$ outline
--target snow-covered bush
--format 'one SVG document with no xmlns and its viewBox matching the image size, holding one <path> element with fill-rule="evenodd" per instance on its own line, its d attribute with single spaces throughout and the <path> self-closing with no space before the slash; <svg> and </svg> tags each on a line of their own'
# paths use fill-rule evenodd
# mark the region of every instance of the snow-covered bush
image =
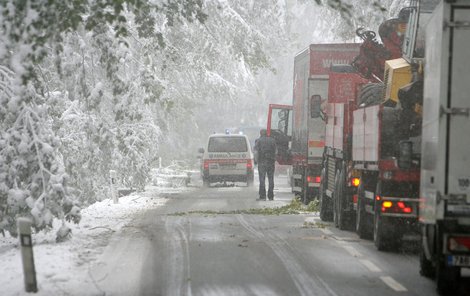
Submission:
<svg viewBox="0 0 470 296">
<path fill-rule="evenodd" d="M 181 187 L 188 186 L 191 180 L 191 171 L 188 166 L 174 161 L 170 165 L 165 167 L 152 169 L 151 172 L 151 185 L 161 187 Z"/>
<path fill-rule="evenodd" d="M 60 141 L 51 128 L 43 98 L 35 93 L 35 89 L 29 84 L 24 87 L 15 84 L 13 72 L 4 67 L 0 67 L 3 73 L 2 84 L 3 88 L 0 88 L 0 115 L 2 119 L 0 133 L 0 229 L 9 231 L 12 235 L 16 235 L 16 217 L 31 217 L 36 231 L 51 227 L 53 217 L 63 218 L 67 215 L 77 222 L 79 221 L 79 210 L 69 213 L 74 206 L 73 197 L 68 194 L 66 185 L 67 179 L 64 169 L 57 156 Z"/>
</svg>

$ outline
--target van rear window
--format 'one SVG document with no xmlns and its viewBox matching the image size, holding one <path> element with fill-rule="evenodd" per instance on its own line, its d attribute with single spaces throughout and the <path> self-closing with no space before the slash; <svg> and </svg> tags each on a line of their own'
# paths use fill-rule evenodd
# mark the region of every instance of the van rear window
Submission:
<svg viewBox="0 0 470 296">
<path fill-rule="evenodd" d="M 211 137 L 209 141 L 208 148 L 208 152 L 247 152 L 248 150 L 246 140 L 244 137 Z"/>
</svg>

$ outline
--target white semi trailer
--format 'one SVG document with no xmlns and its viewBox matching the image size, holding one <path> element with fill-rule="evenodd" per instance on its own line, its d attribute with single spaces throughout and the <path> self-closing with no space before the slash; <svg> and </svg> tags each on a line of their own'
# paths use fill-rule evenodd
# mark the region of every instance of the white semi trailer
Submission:
<svg viewBox="0 0 470 296">
<path fill-rule="evenodd" d="M 419 219 L 422 231 L 422 249 L 420 261 L 422 276 L 435 277 L 439 292 L 446 294 L 457 293 L 461 276 L 461 268 L 470 268 L 470 49 L 470 0 L 443 0 L 436 8 L 426 29 L 426 52 L 425 56 L 422 149 L 420 193 Z"/>
</svg>

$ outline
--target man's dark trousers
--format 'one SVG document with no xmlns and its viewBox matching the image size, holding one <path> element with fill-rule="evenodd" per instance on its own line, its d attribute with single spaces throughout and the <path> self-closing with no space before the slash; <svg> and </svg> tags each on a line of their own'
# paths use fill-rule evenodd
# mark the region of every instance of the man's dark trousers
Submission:
<svg viewBox="0 0 470 296">
<path fill-rule="evenodd" d="M 273 163 L 259 163 L 258 165 L 259 179 L 259 194 L 261 199 L 265 199 L 266 197 L 265 178 L 267 174 L 269 185 L 268 190 L 268 194 L 267 196 L 269 200 L 272 200 L 274 196 L 273 189 L 274 191 L 274 174 L 275 164 Z"/>
</svg>

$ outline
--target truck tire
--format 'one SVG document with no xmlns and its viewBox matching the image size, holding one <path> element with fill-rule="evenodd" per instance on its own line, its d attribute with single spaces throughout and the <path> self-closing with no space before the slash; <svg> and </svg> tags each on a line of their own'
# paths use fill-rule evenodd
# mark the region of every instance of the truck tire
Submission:
<svg viewBox="0 0 470 296">
<path fill-rule="evenodd" d="M 371 83 L 364 85 L 360 93 L 358 103 L 360 107 L 365 107 L 373 105 L 376 105 L 382 102 L 383 98 L 384 84 L 382 83 Z"/>
<path fill-rule="evenodd" d="M 460 267 L 450 267 L 446 266 L 444 262 L 440 262 L 436 269 L 436 280 L 438 293 L 441 295 L 456 295 L 458 290 L 460 274 Z"/>
<path fill-rule="evenodd" d="M 443 242 L 444 232 L 440 225 L 436 225 L 436 230 L 437 234 L 436 238 L 437 246 L 436 244 L 437 255 L 436 278 L 437 289 L 440 295 L 456 295 L 460 277 L 460 268 L 458 267 L 447 266 L 445 260 L 446 262 L 446 257 L 444 254 L 443 246 Z"/>
<path fill-rule="evenodd" d="M 379 251 L 393 251 L 397 249 L 400 238 L 397 238 L 389 225 L 391 222 L 387 218 L 382 216 L 380 210 L 380 206 L 376 204 L 375 208 L 374 225 L 374 230 L 373 235 L 374 243 L 376 247 Z M 375 196 L 381 195 L 381 182 L 378 182 L 376 187 Z"/>
<path fill-rule="evenodd" d="M 344 192 L 343 175 L 343 171 L 337 170 L 335 178 L 335 190 L 333 194 L 334 214 L 334 222 L 335 226 L 342 230 L 346 229 L 346 215 L 344 209 L 344 203 L 343 196 Z"/>
<path fill-rule="evenodd" d="M 308 203 L 308 189 L 306 180 L 304 179 L 303 181 L 301 195 L 301 200 L 304 205 L 307 205 Z"/>
<path fill-rule="evenodd" d="M 308 170 L 306 168 L 302 177 L 302 188 L 301 197 L 302 203 L 307 206 L 312 199 L 311 196 L 312 195 L 311 192 L 310 188 L 308 186 L 307 178 L 308 174 Z"/>
<path fill-rule="evenodd" d="M 320 218 L 323 221 L 332 221 L 333 217 L 331 207 L 331 201 L 326 195 L 324 186 L 325 178 L 326 172 L 325 174 L 325 169 L 323 169 L 321 174 L 321 178 L 319 190 L 319 194 Z"/>
<path fill-rule="evenodd" d="M 335 226 L 335 227 L 340 228 L 340 223 L 342 222 L 343 218 L 341 214 L 341 206 L 342 208 L 341 196 L 337 193 L 339 193 L 339 183 L 340 170 L 336 170 L 335 179 L 335 190 L 332 195 L 333 197 L 333 222 Z"/>
<path fill-rule="evenodd" d="M 430 246 L 426 246 L 426 241 L 428 241 L 424 239 L 425 235 L 429 239 L 427 228 L 429 226 L 422 226 L 421 231 L 421 240 L 420 259 L 419 257 L 420 263 L 420 274 L 425 277 L 429 278 L 433 278 L 435 277 L 436 269 L 433 264 L 432 261 L 427 259 L 425 253 L 425 248 L 427 248 L 431 250 L 430 252 L 436 248 L 431 248 Z M 434 241 L 430 242 L 429 243 L 434 245 Z"/>
<path fill-rule="evenodd" d="M 252 187 L 254 183 L 254 174 L 247 174 L 246 181 L 247 187 Z"/>
<path fill-rule="evenodd" d="M 424 248 L 422 245 L 420 253 L 420 259 L 419 257 L 420 263 L 420 274 L 425 277 L 430 278 L 434 278 L 436 272 L 434 266 L 433 266 L 431 261 L 427 259 L 423 249 Z"/>
<path fill-rule="evenodd" d="M 394 251 L 398 249 L 398 242 L 396 238 L 393 238 L 393 233 L 388 229 L 386 224 L 390 222 L 385 219 L 380 215 L 379 211 L 376 211 L 374 222 L 374 232 L 373 236 L 375 247 L 376 245 L 377 250 L 382 251 Z"/>
<path fill-rule="evenodd" d="M 210 183 L 208 179 L 204 178 L 203 179 L 203 187 L 208 187 L 206 188 L 210 187 Z"/>
<path fill-rule="evenodd" d="M 358 194 L 358 201 L 356 215 L 356 232 L 361 239 L 368 239 L 372 238 L 372 230 L 370 218 L 365 209 L 364 185 L 363 184 L 364 181 L 361 177 L 360 183 L 357 194 Z"/>
</svg>

